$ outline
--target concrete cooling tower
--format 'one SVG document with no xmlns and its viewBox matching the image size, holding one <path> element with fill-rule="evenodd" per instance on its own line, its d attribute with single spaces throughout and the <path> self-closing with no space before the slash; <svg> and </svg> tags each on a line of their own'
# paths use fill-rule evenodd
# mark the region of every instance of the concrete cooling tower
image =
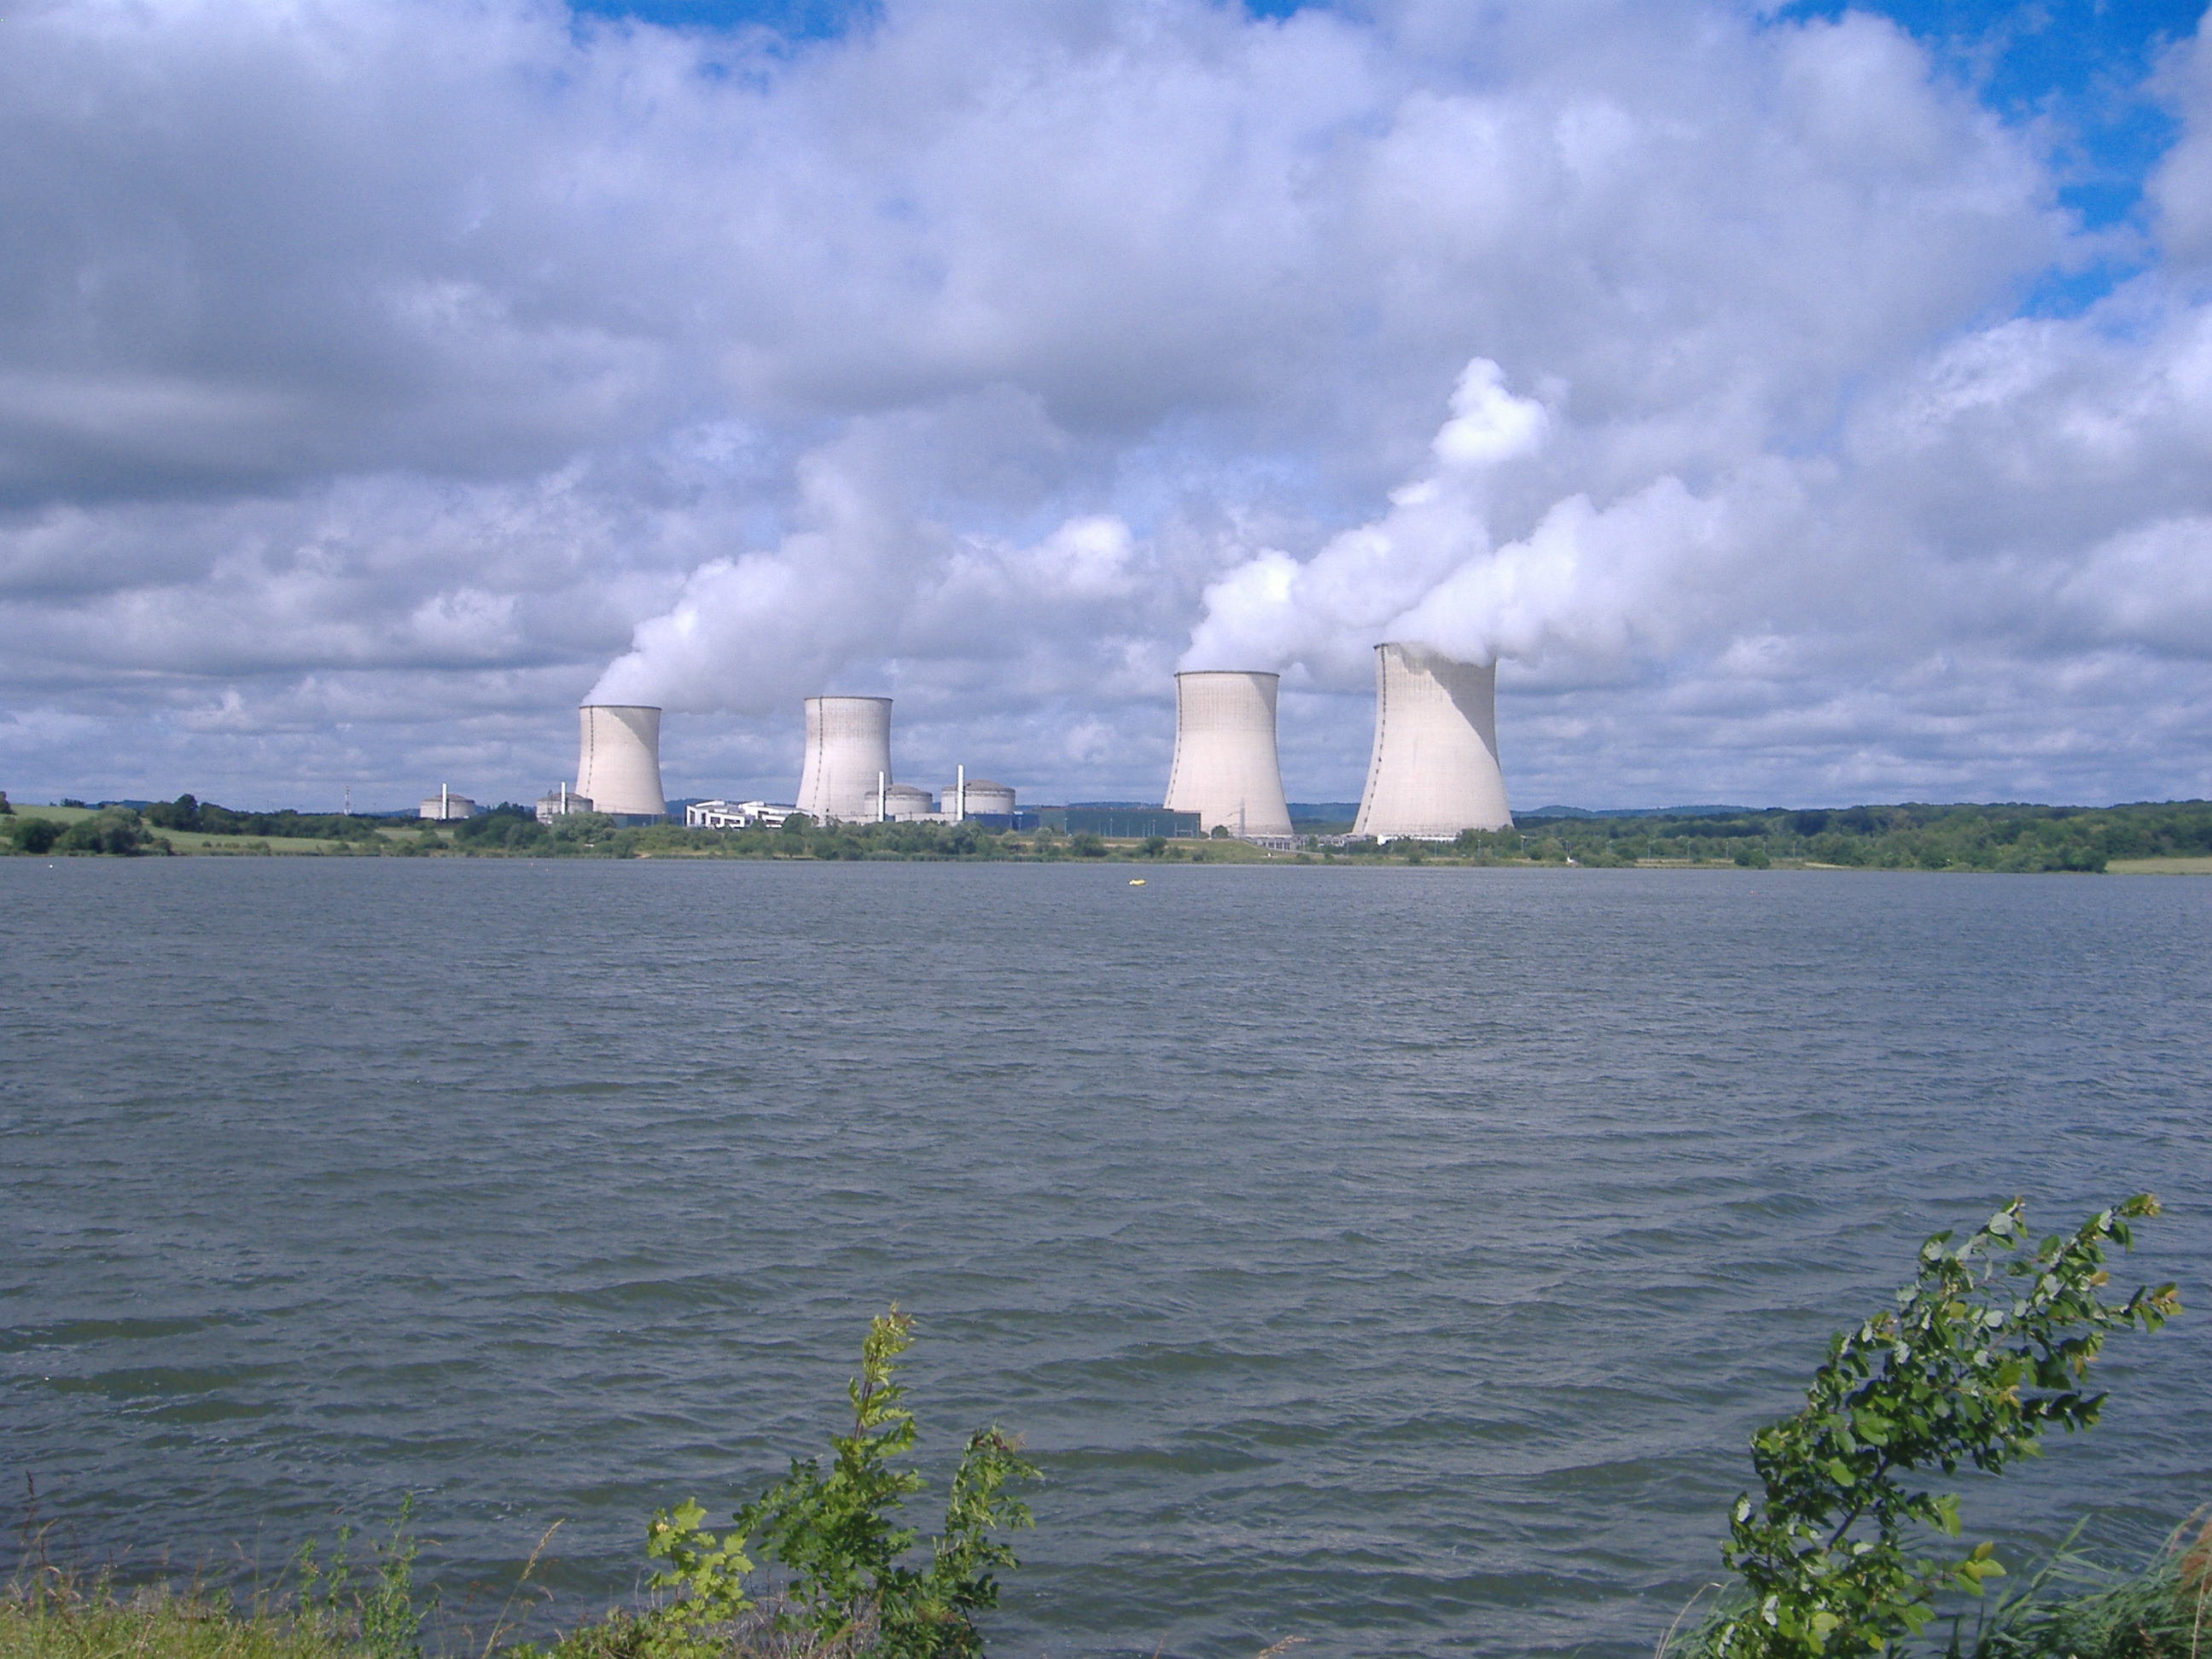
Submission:
<svg viewBox="0 0 2212 1659">
<path fill-rule="evenodd" d="M 1370 768 L 1353 833 L 1382 838 L 1450 839 L 1467 828 L 1492 830 L 1510 827 L 1512 822 L 1497 752 L 1495 722 L 1495 665 L 1460 662 L 1408 644 L 1386 643 L 1376 646 L 1377 684 L 1375 737 Z"/>
<path fill-rule="evenodd" d="M 1171 775 L 1164 805 L 1170 811 L 1197 811 L 1203 831 L 1224 825 L 1236 836 L 1288 837 L 1291 830 L 1279 764 L 1275 731 L 1279 675 L 1271 672 L 1192 672 L 1177 674 L 1177 726 Z"/>
<path fill-rule="evenodd" d="M 597 811 L 621 819 L 661 820 L 667 816 L 657 753 L 662 709 L 655 706 L 585 705 L 580 708 L 580 747 L 575 793 L 588 798 Z"/>
<path fill-rule="evenodd" d="M 892 699 L 875 697 L 820 696 L 805 699 L 805 751 L 797 800 L 797 809 L 819 822 L 832 818 L 848 822 L 873 822 L 877 819 L 878 782 L 890 781 L 890 734 Z"/>
</svg>

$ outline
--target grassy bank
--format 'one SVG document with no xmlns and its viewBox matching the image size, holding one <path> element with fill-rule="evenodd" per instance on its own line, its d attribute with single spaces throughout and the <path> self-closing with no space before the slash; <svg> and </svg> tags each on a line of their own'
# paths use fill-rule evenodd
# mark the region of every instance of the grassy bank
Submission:
<svg viewBox="0 0 2212 1659">
<path fill-rule="evenodd" d="M 145 1587 L 126 1593 L 104 1580 L 82 1588 L 50 1576 L 16 1585 L 0 1601 L 0 1654 L 6 1659 L 119 1659 L 120 1656 L 159 1656 L 161 1659 L 381 1659 L 362 1643 L 358 1621 L 341 1622 L 303 1615 L 296 1607 L 264 1600 L 242 1609 L 219 1595 L 190 1588 Z"/>
<path fill-rule="evenodd" d="M 617 1609 L 534 1644 L 520 1642 L 508 1625 L 491 1616 L 483 1628 L 434 1619 L 396 1641 L 372 1626 L 359 1606 L 304 1605 L 297 1593 L 264 1594 L 242 1605 L 204 1585 L 122 1587 L 105 1578 L 79 1583 L 51 1571 L 21 1576 L 0 1595 L 0 1659 L 853 1659 L 854 1644 L 825 1643 L 808 1632 L 777 1631 L 766 1609 L 688 1633 L 681 1655 L 668 1653 L 650 1608 Z M 2198 1528 L 2191 1518 L 2149 1562 L 2130 1567 L 2063 1547 L 2008 1594 L 1991 1594 L 1978 1612 L 1929 1629 L 1924 1648 L 1962 1659 L 2204 1659 L 2212 1655 L 2212 1522 Z M 1686 1650 L 1686 1634 L 1678 1629 L 1676 1650 Z"/>
</svg>

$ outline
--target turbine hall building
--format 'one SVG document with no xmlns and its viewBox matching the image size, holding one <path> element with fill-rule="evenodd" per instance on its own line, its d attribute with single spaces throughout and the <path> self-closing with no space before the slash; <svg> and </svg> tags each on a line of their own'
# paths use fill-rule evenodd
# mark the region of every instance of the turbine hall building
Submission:
<svg viewBox="0 0 2212 1659">
<path fill-rule="evenodd" d="M 1233 836 L 1260 842 L 1288 843 L 1292 832 L 1279 769 L 1275 729 L 1279 676 L 1272 672 L 1185 672 L 1176 675 L 1176 738 L 1164 807 L 1170 812 L 1197 812 L 1202 834 L 1223 826 Z"/>
<path fill-rule="evenodd" d="M 590 799 L 596 810 L 623 823 L 659 823 L 667 818 L 657 751 L 662 709 L 654 706 L 587 705 L 580 706 L 580 748 L 574 793 Z"/>
<path fill-rule="evenodd" d="M 1450 840 L 1467 829 L 1510 829 L 1512 821 L 1498 755 L 1495 711 L 1495 664 L 1469 664 L 1412 644 L 1389 642 L 1376 646 L 1376 728 L 1370 771 L 1352 834 L 1382 840 Z"/>
<path fill-rule="evenodd" d="M 805 700 L 805 748 L 796 808 L 816 821 L 874 822 L 878 819 L 880 797 L 892 781 L 890 750 L 891 698 L 861 696 L 815 696 Z"/>
</svg>

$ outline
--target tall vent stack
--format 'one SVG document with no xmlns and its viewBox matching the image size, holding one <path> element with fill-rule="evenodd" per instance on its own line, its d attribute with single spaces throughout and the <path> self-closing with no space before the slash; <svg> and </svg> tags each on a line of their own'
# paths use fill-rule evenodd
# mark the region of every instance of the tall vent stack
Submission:
<svg viewBox="0 0 2212 1659">
<path fill-rule="evenodd" d="M 1276 722 L 1279 676 L 1272 672 L 1190 672 L 1176 674 L 1177 735 L 1164 807 L 1171 811 L 1197 811 L 1205 832 L 1222 825 L 1237 836 L 1289 836 L 1291 829 L 1279 766 Z"/>
<path fill-rule="evenodd" d="M 1413 645 L 1385 642 L 1376 647 L 1377 682 L 1375 738 L 1370 771 L 1353 833 L 1378 838 L 1449 839 L 1466 829 L 1508 829 L 1512 822 L 1496 746 L 1495 665 L 1458 661 Z"/>
<path fill-rule="evenodd" d="M 580 747 L 575 793 L 588 798 L 597 811 L 621 818 L 660 819 L 667 815 L 657 752 L 662 710 L 656 706 L 586 705 L 580 707 Z"/>
<path fill-rule="evenodd" d="M 878 815 L 878 787 L 894 781 L 890 753 L 891 698 L 819 696 L 805 699 L 805 750 L 797 799 L 798 809 L 819 823 L 832 818 L 848 822 L 873 822 Z"/>
</svg>

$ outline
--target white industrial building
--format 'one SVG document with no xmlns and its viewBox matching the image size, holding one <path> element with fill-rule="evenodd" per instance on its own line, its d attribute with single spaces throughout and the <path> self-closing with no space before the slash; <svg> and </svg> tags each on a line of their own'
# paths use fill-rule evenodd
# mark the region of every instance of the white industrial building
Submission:
<svg viewBox="0 0 2212 1659">
<path fill-rule="evenodd" d="M 686 827 L 719 830 L 776 829 L 798 809 L 794 805 L 754 800 L 735 803 L 714 799 L 696 802 L 686 807 Z"/>
<path fill-rule="evenodd" d="M 890 751 L 891 698 L 817 696 L 805 699 L 805 749 L 796 807 L 818 823 L 834 819 L 848 822 L 876 822 L 879 812 L 879 791 L 887 791 L 892 781 Z"/>
<path fill-rule="evenodd" d="M 594 802 L 596 810 L 622 822 L 660 822 L 667 817 L 657 752 L 662 710 L 655 706 L 585 705 L 580 708 L 580 746 L 575 792 Z"/>
<path fill-rule="evenodd" d="M 1385 841 L 1395 839 L 1449 840 L 1466 829 L 1498 830 L 1512 824 L 1497 749 L 1495 711 L 1495 665 L 1458 661 L 1416 646 L 1394 642 L 1376 645 L 1376 698 L 1375 738 L 1370 766 L 1353 833 Z"/>
<path fill-rule="evenodd" d="M 959 786 L 959 804 L 963 817 L 977 816 L 1012 817 L 1016 813 L 1017 792 L 1013 787 L 986 780 L 963 780 Z"/>
<path fill-rule="evenodd" d="M 590 798 L 570 789 L 564 781 L 538 799 L 535 805 L 535 817 L 540 823 L 550 824 L 556 818 L 574 813 L 584 813 L 594 811 L 594 803 Z"/>
<path fill-rule="evenodd" d="M 470 798 L 454 793 L 442 785 L 439 796 L 424 798 L 420 803 L 418 816 L 422 820 L 439 821 L 465 820 L 475 815 L 476 803 Z"/>
<path fill-rule="evenodd" d="M 894 783 L 886 781 L 879 796 L 880 817 L 885 822 L 927 822 L 936 815 L 936 803 L 929 791 L 912 785 Z"/>
<path fill-rule="evenodd" d="M 1201 834 L 1224 826 L 1231 835 L 1267 844 L 1291 845 L 1291 828 L 1278 761 L 1276 722 L 1279 676 L 1273 672 L 1188 672 L 1176 674 L 1176 738 L 1164 809 L 1199 813 Z"/>
</svg>

